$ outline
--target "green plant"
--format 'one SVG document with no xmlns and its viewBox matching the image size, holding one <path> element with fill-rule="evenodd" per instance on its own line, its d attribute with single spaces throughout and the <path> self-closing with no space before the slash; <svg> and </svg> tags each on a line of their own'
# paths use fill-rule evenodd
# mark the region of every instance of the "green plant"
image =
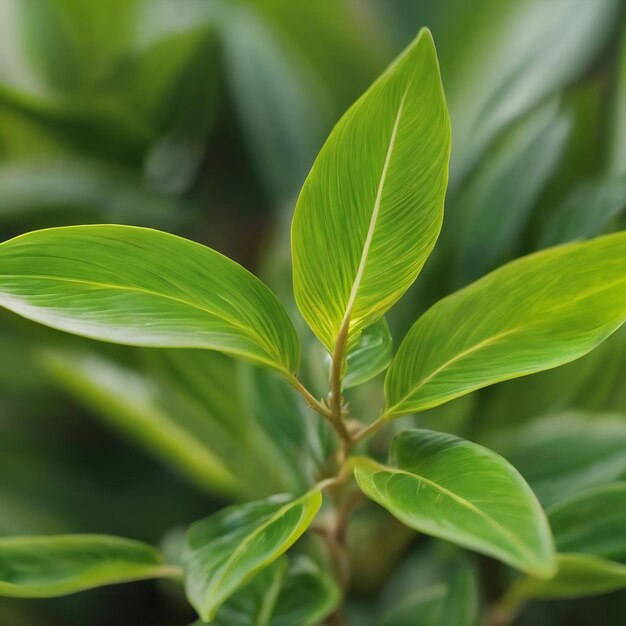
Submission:
<svg viewBox="0 0 626 626">
<path fill-rule="evenodd" d="M 361 491 L 408 527 L 496 558 L 524 573 L 489 615 L 493 624 L 509 622 L 525 598 L 577 596 L 626 586 L 622 542 L 606 546 L 600 541 L 607 530 L 593 519 L 582 537 L 567 540 L 573 504 L 561 503 L 546 515 L 524 478 L 500 454 L 452 435 L 421 429 L 402 430 L 392 441 L 389 460 L 382 459 L 373 437 L 394 419 L 437 406 L 491 384 L 553 368 L 585 355 L 620 327 L 626 318 L 626 234 L 619 233 L 549 249 L 511 262 L 435 304 L 416 321 L 391 359 L 391 338 L 384 316 L 416 279 L 433 248 L 441 228 L 450 149 L 450 126 L 431 33 L 424 31 L 340 120 L 322 149 L 301 191 L 292 226 L 294 295 L 301 314 L 330 356 L 329 394 L 318 399 L 299 374 L 300 339 L 286 311 L 265 284 L 231 260 L 204 246 L 156 230 L 116 225 L 77 226 L 34 231 L 0 244 L 0 304 L 15 313 L 56 329 L 102 341 L 146 347 L 207 349 L 242 358 L 285 379 L 338 435 L 325 449 L 324 468 L 301 494 L 282 494 L 230 506 L 189 527 L 180 563 L 167 563 L 154 548 L 126 539 L 96 536 L 23 537 L 0 539 L 0 595 L 44 598 L 115 582 L 158 577 L 184 579 L 187 597 L 204 622 L 285 625 L 342 622 L 341 600 L 347 593 L 350 575 L 346 553 L 346 524 Z M 384 410 L 368 422 L 353 418 L 344 390 L 366 382 L 386 369 Z M 622 486 L 580 495 L 587 507 L 607 506 L 626 511 Z M 440 610 L 446 597 L 436 589 L 414 600 L 406 611 Z M 307 530 L 323 539 L 328 552 L 324 559 L 309 545 L 283 556 Z M 232 486 L 238 467 L 204 460 L 225 490 Z M 472 617 L 470 591 L 450 609 Z M 403 604 L 380 623 L 401 624 Z M 448 614 L 448 624 L 462 624 L 460 616 Z M 555 528 L 557 555 L 548 518 Z M 460 573 L 457 589 L 467 589 Z"/>
</svg>

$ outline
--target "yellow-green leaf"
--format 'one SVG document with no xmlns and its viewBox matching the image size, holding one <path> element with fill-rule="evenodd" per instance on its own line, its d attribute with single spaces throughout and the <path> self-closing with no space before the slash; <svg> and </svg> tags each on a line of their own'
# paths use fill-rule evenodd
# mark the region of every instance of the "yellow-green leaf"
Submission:
<svg viewBox="0 0 626 626">
<path fill-rule="evenodd" d="M 435 304 L 411 328 L 390 366 L 385 383 L 387 407 L 385 414 L 390 417 L 431 408 L 487 385 L 559 366 L 586 354 L 621 326 L 626 317 L 626 233 L 617 233 L 589 241 L 557 247 L 516 260 Z"/>
<path fill-rule="evenodd" d="M 100 586 L 145 579 L 178 576 L 177 568 L 165 565 L 161 556 L 153 547 L 140 542 L 123 538 L 99 535 L 60 535 L 54 536 L 10 537 L 0 539 L 0 596 L 40 598 L 61 596 Z"/>
<path fill-rule="evenodd" d="M 434 245 L 441 226 L 450 148 L 450 128 L 434 45 L 429 31 L 424 28 L 413 42 L 339 121 L 318 156 L 300 194 L 292 226 L 292 245 L 295 297 L 301 312 L 319 339 L 331 352 L 341 327 L 347 327 L 351 338 L 382 316 L 402 295 L 415 279 Z"/>
<path fill-rule="evenodd" d="M 213 250 L 188 240 L 155 230 L 117 225 L 96 225 L 55 228 L 31 232 L 0 244 L 0 305 L 34 321 L 74 334 L 116 343 L 154 347 L 180 347 L 213 349 L 266 365 L 289 375 L 296 369 L 299 356 L 299 346 L 293 325 L 280 303 L 264 284 L 236 263 Z"/>
</svg>

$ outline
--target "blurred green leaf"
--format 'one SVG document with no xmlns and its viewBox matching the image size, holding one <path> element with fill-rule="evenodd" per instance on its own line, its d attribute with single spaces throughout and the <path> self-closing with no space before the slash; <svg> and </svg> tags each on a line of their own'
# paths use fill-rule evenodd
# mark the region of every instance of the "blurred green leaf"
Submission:
<svg viewBox="0 0 626 626">
<path fill-rule="evenodd" d="M 60 596 L 104 585 L 154 578 L 165 578 L 178 576 L 176 569 L 164 565 L 162 558 L 154 548 L 137 541 L 100 535 L 60 535 L 56 536 L 14 537 L 0 538 L 0 596 L 41 598 Z"/>
<path fill-rule="evenodd" d="M 518 472 L 502 458 L 485 448 L 450 435 L 423 430 L 401 432 L 393 441 L 390 455 L 393 466 L 386 466 L 360 456 L 355 465 L 355 473 L 358 484 L 365 493 L 409 527 L 497 558 L 514 567 L 541 577 L 550 576 L 554 571 L 554 550 L 550 530 L 543 512 L 533 493 Z"/>
<path fill-rule="evenodd" d="M 139 225 L 174 225 L 186 217 L 180 204 L 152 191 L 137 177 L 116 170 L 78 161 L 12 161 L 0 167 L 0 218 L 4 220 L 19 221 L 23 224 L 34 218 L 41 216 L 58 223 L 72 218 L 86 222 L 122 222 Z"/>
<path fill-rule="evenodd" d="M 618 415 L 589 415 L 570 413 L 541 418 L 521 427 L 509 430 L 488 440 L 488 444 L 501 454 L 520 471 L 544 505 L 548 506 L 595 486 L 618 480 L 626 474 L 626 418 Z"/>
<path fill-rule="evenodd" d="M 457 187 L 480 157 L 487 146 L 505 126 L 578 77 L 595 59 L 618 20 L 620 0 L 601 0 L 591 3 L 572 3 L 550 0 L 539 2 L 504 3 L 499 0 L 486 0 L 478 10 L 461 0 L 451 3 L 439 3 L 431 22 L 435 36 L 440 45 L 442 74 L 453 127 L 453 151 L 451 163 L 451 186 Z"/>
<path fill-rule="evenodd" d="M 479 605 L 477 572 L 463 551 L 451 550 L 449 545 L 435 544 L 412 555 L 397 571 L 383 593 L 383 606 L 387 607 L 377 626 L 475 626 Z"/>
<path fill-rule="evenodd" d="M 180 469 L 197 483 L 210 490 L 232 495 L 241 494 L 242 486 L 230 468 L 233 453 L 227 446 L 228 439 L 219 426 L 219 420 L 224 412 L 218 392 L 220 388 L 228 390 L 230 381 L 215 378 L 222 372 L 232 373 L 232 369 L 222 361 L 208 359 L 192 362 L 203 366 L 204 385 L 204 390 L 211 398 L 211 402 L 195 408 L 192 400 L 175 386 L 172 379 L 167 377 L 151 377 L 149 372 L 140 372 L 93 352 L 55 349 L 42 351 L 40 358 L 43 364 L 60 383 L 117 428 Z M 232 409 L 229 402 L 225 407 L 226 415 L 235 424 L 244 423 L 242 414 Z"/>
<path fill-rule="evenodd" d="M 273 562 L 291 546 L 305 531 L 319 510 L 322 500 L 321 493 L 315 489 L 298 498 L 283 494 L 260 501 L 228 507 L 206 519 L 193 524 L 188 531 L 186 552 L 183 559 L 186 572 L 186 591 L 188 599 L 205 622 L 212 621 L 218 608 L 256 573 Z"/>
<path fill-rule="evenodd" d="M 615 82 L 615 90 L 613 104 L 613 122 L 611 135 L 612 139 L 611 172 L 615 175 L 621 175 L 626 174 L 626 113 L 623 104 L 626 100 L 626 27 L 623 26 L 620 39 L 617 67 Z"/>
<path fill-rule="evenodd" d="M 292 224 L 292 245 L 295 297 L 301 312 L 319 339 L 331 352 L 343 326 L 354 340 L 361 331 L 381 317 L 401 296 L 415 279 L 433 247 L 441 225 L 449 145 L 449 128 L 434 46 L 429 32 L 423 29 L 418 37 L 344 116 L 332 132 L 317 158 L 300 194 Z"/>
<path fill-rule="evenodd" d="M 426 409 L 494 383 L 558 366 L 584 355 L 618 329 L 626 318 L 626 294 L 623 268 L 626 263 L 626 233 L 618 233 L 589 241 L 558 247 L 515 260 L 434 305 L 413 326 L 402 343 L 388 370 L 385 385 L 387 408 L 384 415 L 391 417 Z"/>
<path fill-rule="evenodd" d="M 462 285 L 481 276 L 504 260 L 511 258 L 521 238 L 529 216 L 540 192 L 557 164 L 570 128 L 569 119 L 558 111 L 558 101 L 550 101 L 523 117 L 507 131 L 481 162 L 476 172 L 455 200 L 454 218 L 463 220 L 457 229 L 460 239 L 455 246 L 458 250 L 457 278 Z"/>
<path fill-rule="evenodd" d="M 602 232 L 610 222 L 615 217 L 626 208 L 626 173 L 621 176 L 612 178 L 602 178 L 580 186 L 574 189 L 550 216 L 542 233 L 540 244 L 544 246 L 559 244 L 576 239 L 594 236 Z"/>
<path fill-rule="evenodd" d="M 97 225 L 35 231 L 1 244 L 0 303 L 7 308 L 37 322 L 68 332 L 115 343 L 156 347 L 189 347 L 213 349 L 242 357 L 276 369 L 290 376 L 297 366 L 299 346 L 293 325 L 277 299 L 258 279 L 234 262 L 211 249 L 160 231 L 113 225 Z"/>
<path fill-rule="evenodd" d="M 254 576 L 251 581 L 220 608 L 213 623 L 217 626 L 279 626 L 315 626 L 334 609 L 340 599 L 340 591 L 332 577 L 322 570 L 316 562 L 304 555 L 299 555 L 291 559 L 282 557 Z"/>
<path fill-rule="evenodd" d="M 558 551 L 562 553 L 584 553 L 618 561 L 626 560 L 626 499 L 626 482 L 598 486 L 559 502 L 548 510 L 548 516 Z"/>
<path fill-rule="evenodd" d="M 556 576 L 548 580 L 542 580 L 527 578 L 518 581 L 511 590 L 510 595 L 512 601 L 519 597 L 526 599 L 561 599 L 582 597 L 612 592 L 626 587 L 626 565 L 597 557 L 584 554 L 558 554 L 557 558 L 558 572 Z"/>
<path fill-rule="evenodd" d="M 297 189 L 304 178 L 321 139 L 323 124 L 328 116 L 315 75 L 274 32 L 254 6 L 248 7 L 233 3 L 220 21 L 220 34 L 223 46 L 226 76 L 240 123 L 255 161 L 270 189 L 278 197 L 286 197 Z"/>
</svg>

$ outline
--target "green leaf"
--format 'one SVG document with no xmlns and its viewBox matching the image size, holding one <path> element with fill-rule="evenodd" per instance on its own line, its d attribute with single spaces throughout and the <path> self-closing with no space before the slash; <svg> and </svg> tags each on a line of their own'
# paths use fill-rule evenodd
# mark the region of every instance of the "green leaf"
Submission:
<svg viewBox="0 0 626 626">
<path fill-rule="evenodd" d="M 507 596 L 512 605 L 519 599 L 564 599 L 602 594 L 626 588 L 626 565 L 590 555 L 573 553 L 557 555 L 558 574 L 549 580 L 540 580 L 532 578 L 524 578 L 516 582 Z"/>
<path fill-rule="evenodd" d="M 497 558 L 514 567 L 541 577 L 550 576 L 554 570 L 552 537 L 544 514 L 533 493 L 518 472 L 502 458 L 486 448 L 450 435 L 424 430 L 410 430 L 399 434 L 393 441 L 390 455 L 393 466 L 385 466 L 365 458 L 358 458 L 355 468 L 357 482 L 366 495 L 388 510 L 403 523 L 414 529 Z"/>
<path fill-rule="evenodd" d="M 620 176 L 610 177 L 603 177 L 575 188 L 556 209 L 549 217 L 540 241 L 543 246 L 558 244 L 580 238 L 590 237 L 599 234 L 613 218 L 623 211 L 626 206 L 626 172 Z"/>
<path fill-rule="evenodd" d="M 450 130 L 433 41 L 429 31 L 423 29 L 416 39 L 340 120 L 320 152 L 300 194 L 292 225 L 292 245 L 295 297 L 300 311 L 319 339 L 331 352 L 342 327 L 349 332 L 349 338 L 356 338 L 362 330 L 376 321 L 399 299 L 416 278 L 434 245 L 441 226 L 450 144 Z"/>
<path fill-rule="evenodd" d="M 346 354 L 346 365 L 344 377 L 342 382 L 343 388 L 350 388 L 358 386 L 368 381 L 386 369 L 392 358 L 393 341 L 386 318 L 382 317 L 360 334 Z M 332 357 L 325 349 L 320 346 L 320 352 L 325 363 L 327 373 L 330 377 L 332 363 Z"/>
<path fill-rule="evenodd" d="M 251 581 L 220 608 L 213 623 L 218 626 L 313 626 L 319 623 L 337 606 L 341 596 L 340 591 L 334 579 L 321 569 L 314 560 L 304 555 L 299 555 L 290 561 L 284 556 L 254 576 Z"/>
<path fill-rule="evenodd" d="M 161 555 L 151 546 L 133 540 L 101 535 L 58 535 L 54 536 L 10 537 L 0 539 L 0 596 L 41 598 L 60 596 L 105 585 L 146 579 L 177 576 L 177 569 L 164 564 Z"/>
<path fill-rule="evenodd" d="M 294 328 L 282 306 L 266 286 L 239 265 L 215 251 L 193 242 L 159 231 L 126 226 L 98 225 L 55 228 L 32 232 L 0 244 L 0 304 L 25 317 L 60 330 L 108 342 L 153 347 L 181 347 L 214 349 L 274 368 L 290 376 L 297 366 L 299 349 Z"/>
<path fill-rule="evenodd" d="M 455 246 L 458 251 L 457 277 L 462 285 L 478 278 L 512 256 L 539 195 L 556 166 L 571 128 L 570 118 L 559 111 L 558 100 L 551 100 L 525 116 L 508 131 L 487 154 L 480 164 L 476 172 L 455 201 L 456 212 L 451 216 L 462 220 L 457 229 L 460 239 Z"/>
<path fill-rule="evenodd" d="M 392 358 L 392 338 L 386 319 L 382 317 L 362 332 L 346 355 L 346 371 L 343 381 L 343 388 L 350 388 L 363 384 L 387 368 Z"/>
<path fill-rule="evenodd" d="M 204 621 L 211 621 L 220 605 L 247 582 L 256 573 L 274 561 L 290 547 L 305 531 L 319 510 L 322 498 L 319 490 L 313 490 L 296 499 L 284 493 L 267 499 L 229 507 L 205 519 L 193 524 L 188 531 L 186 552 L 184 558 L 186 573 L 186 592 L 189 600 Z"/>
<path fill-rule="evenodd" d="M 508 430 L 505 434 L 488 441 L 489 445 L 516 467 L 528 482 L 544 506 L 549 506 L 584 490 L 618 480 L 626 474 L 626 419 L 620 415 L 589 415 L 569 413 L 538 419 L 522 427 Z"/>
<path fill-rule="evenodd" d="M 386 608 L 383 612 L 378 626 L 475 626 L 477 617 L 479 604 L 478 575 L 466 553 L 441 542 L 435 542 L 410 557 L 395 573 L 393 579 L 383 592 L 383 603 Z"/>
<path fill-rule="evenodd" d="M 554 536 L 557 550 L 562 553 L 584 553 L 618 561 L 626 561 L 626 481 L 594 488 L 560 502 L 548 510 L 548 517 Z"/>
<path fill-rule="evenodd" d="M 621 326 L 626 318 L 626 274 L 626 233 L 617 233 L 586 242 L 565 245 L 515 260 L 435 304 L 413 326 L 402 343 L 388 371 L 385 386 L 387 405 L 385 416 L 391 417 L 427 409 L 490 384 L 559 366 L 586 354 Z"/>
</svg>

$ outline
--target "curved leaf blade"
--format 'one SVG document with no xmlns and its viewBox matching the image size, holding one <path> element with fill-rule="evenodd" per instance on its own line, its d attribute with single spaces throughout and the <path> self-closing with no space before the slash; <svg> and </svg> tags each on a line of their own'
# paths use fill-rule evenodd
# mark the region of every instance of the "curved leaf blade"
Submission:
<svg viewBox="0 0 626 626">
<path fill-rule="evenodd" d="M 293 373 L 297 366 L 299 349 L 294 328 L 282 306 L 266 286 L 239 265 L 210 248 L 160 231 L 119 225 L 97 225 L 55 228 L 31 232 L 0 244 L 0 305 L 22 316 L 63 331 L 109 342 L 150 347 L 185 347 L 217 350 L 268 366 L 287 374 Z"/>
<path fill-rule="evenodd" d="M 391 452 L 392 466 L 385 466 L 361 457 L 356 463 L 355 474 L 358 484 L 365 494 L 411 528 L 497 558 L 514 567 L 540 577 L 550 576 L 554 571 L 554 549 L 549 527 L 538 501 L 519 473 L 501 457 L 486 448 L 450 435 L 424 430 L 404 431 L 393 440 Z"/>
<path fill-rule="evenodd" d="M 146 544 L 129 539 L 100 535 L 58 535 L 54 536 L 31 536 L 0 538 L 0 596 L 31 598 L 45 598 L 65 595 L 101 586 L 147 579 L 176 576 L 176 568 L 165 565 L 159 551 Z"/>
<path fill-rule="evenodd" d="M 558 574 L 549 580 L 540 580 L 532 578 L 525 578 L 518 581 L 513 587 L 508 595 L 513 603 L 517 598 L 530 599 L 562 599 L 598 595 L 626 588 L 626 565 L 590 555 L 573 553 L 557 555 Z"/>
<path fill-rule="evenodd" d="M 322 498 L 319 490 L 313 490 L 298 498 L 283 493 L 267 499 L 229 507 L 205 519 L 193 524 L 188 531 L 186 552 L 184 558 L 187 597 L 204 621 L 211 621 L 222 604 L 258 572 L 278 558 L 303 534 L 319 510 Z"/>
<path fill-rule="evenodd" d="M 556 367 L 586 354 L 621 326 L 626 318 L 626 233 L 617 233 L 586 242 L 570 244 L 527 256 L 510 263 L 435 304 L 411 328 L 390 366 L 385 383 L 387 406 L 385 414 L 390 417 L 427 409 L 490 384 Z"/>
<path fill-rule="evenodd" d="M 450 128 L 433 41 L 429 31 L 423 29 L 416 39 L 340 120 L 320 152 L 300 194 L 292 225 L 292 247 L 295 297 L 300 311 L 319 339 L 331 351 L 341 328 L 347 326 L 350 339 L 381 317 L 402 295 L 415 279 L 435 244 L 441 225 L 450 147 Z"/>
<path fill-rule="evenodd" d="M 312 559 L 304 555 L 298 555 L 293 560 L 282 557 L 256 575 L 251 581 L 220 608 L 213 623 L 218 626 L 291 626 L 295 624 L 302 626 L 313 626 L 320 623 L 339 603 L 341 595 L 337 582 Z"/>
</svg>

